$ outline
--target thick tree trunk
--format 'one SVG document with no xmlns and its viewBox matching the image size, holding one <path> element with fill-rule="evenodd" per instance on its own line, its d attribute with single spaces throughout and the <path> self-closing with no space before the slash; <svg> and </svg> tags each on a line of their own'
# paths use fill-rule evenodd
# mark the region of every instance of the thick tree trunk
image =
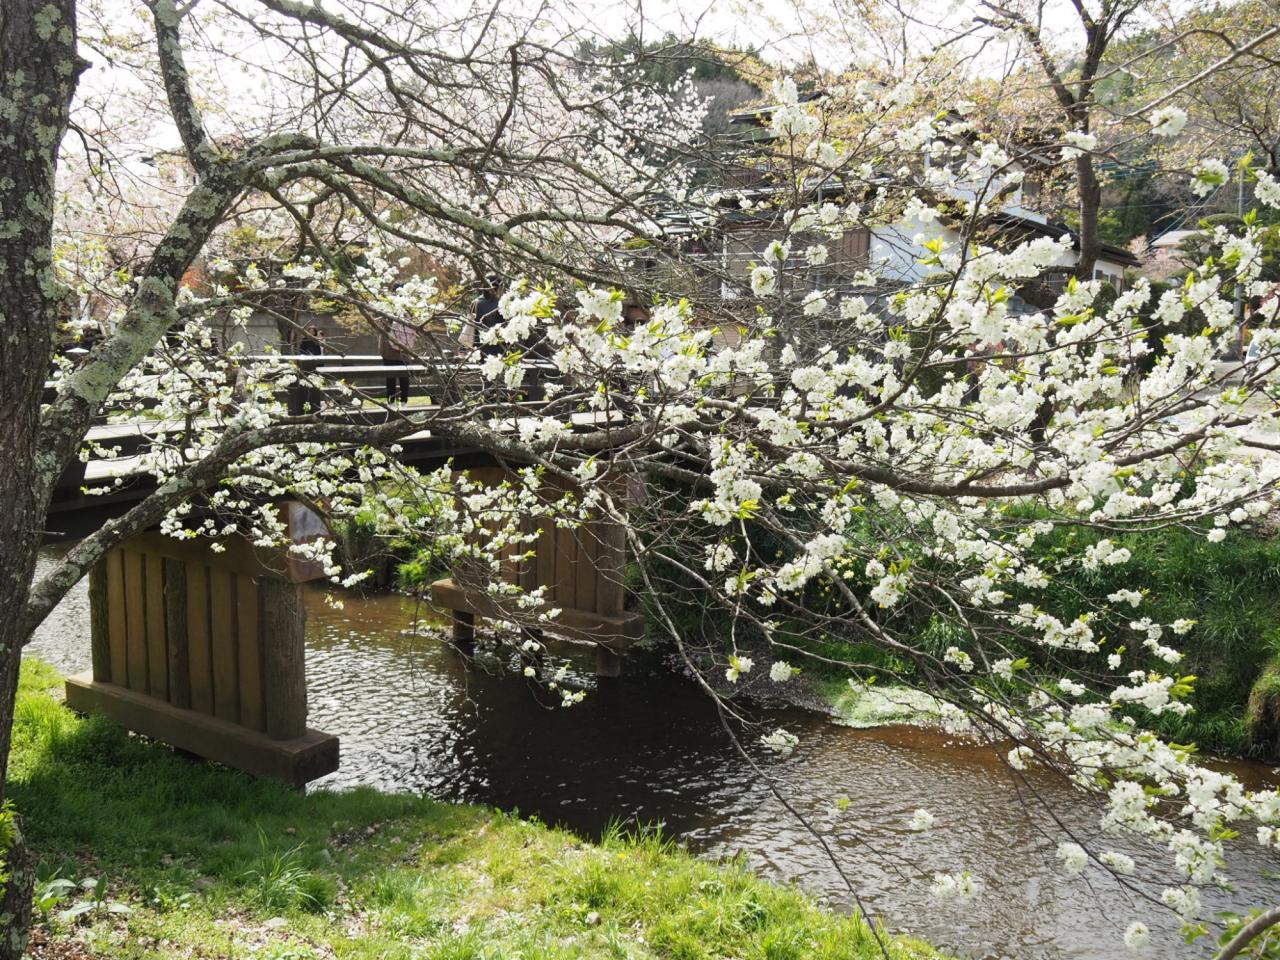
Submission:
<svg viewBox="0 0 1280 960">
<path fill-rule="evenodd" d="M 7 957 L 21 957 L 25 947 L 32 914 L 32 896 L 35 880 L 36 865 L 35 858 L 27 846 L 19 824 L 15 828 L 14 840 L 5 856 L 10 876 L 0 897 L 0 955 Z"/>
<path fill-rule="evenodd" d="M 51 483 L 62 465 L 42 461 L 39 444 L 40 401 L 63 303 L 52 260 L 52 232 L 58 147 L 67 126 L 70 101 L 81 66 L 76 47 L 74 0 L 5 0 L 0 5 L 0 425 L 0 636 L 0 794 L 2 798 L 10 746 L 21 648 L 26 641 L 25 611 Z M 32 874 L 21 840 L 10 854 L 13 875 L 0 902 L 0 960 L 15 960 L 22 955 L 29 923 Z"/>
<path fill-rule="evenodd" d="M 1091 155 L 1085 154 L 1076 159 L 1079 199 L 1079 223 L 1078 228 L 1079 246 L 1076 276 L 1082 280 L 1092 279 L 1094 267 L 1101 253 L 1099 214 L 1101 202 L 1101 188 Z"/>
</svg>

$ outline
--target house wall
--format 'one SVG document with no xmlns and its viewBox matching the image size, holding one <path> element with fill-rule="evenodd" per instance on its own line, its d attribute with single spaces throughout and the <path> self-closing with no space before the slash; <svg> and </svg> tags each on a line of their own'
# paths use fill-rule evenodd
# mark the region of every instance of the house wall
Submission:
<svg viewBox="0 0 1280 960">
<path fill-rule="evenodd" d="M 920 281 L 932 268 L 921 265 L 918 261 L 923 252 L 916 238 L 928 240 L 940 237 L 948 244 L 956 244 L 961 238 L 955 229 L 935 224 L 925 224 L 918 220 L 905 220 L 893 225 L 875 228 L 871 233 L 870 256 L 873 264 L 883 264 L 883 274 L 887 280 L 910 283 Z M 1100 257 L 1095 266 L 1094 277 L 1122 283 L 1128 264 Z M 1078 261 L 1078 252 L 1069 248 L 1053 260 L 1050 269 L 1074 269 Z"/>
</svg>

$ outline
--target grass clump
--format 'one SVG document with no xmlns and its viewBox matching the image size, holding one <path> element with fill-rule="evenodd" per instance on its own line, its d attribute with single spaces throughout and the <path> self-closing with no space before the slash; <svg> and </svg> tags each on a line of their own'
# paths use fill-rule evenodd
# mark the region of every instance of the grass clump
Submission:
<svg viewBox="0 0 1280 960">
<path fill-rule="evenodd" d="M 741 861 L 719 866 L 698 860 L 663 839 L 608 833 L 598 845 L 500 812 L 363 789 L 302 794 L 213 765 L 191 762 L 99 719 L 75 717 L 53 696 L 61 679 L 44 665 L 28 661 L 22 672 L 10 783 L 30 841 L 40 857 L 41 922 L 53 937 L 74 935 L 99 955 L 130 960 L 200 957 L 345 958 L 352 960 L 469 960 L 589 958 L 698 958 L 854 960 L 880 956 L 870 929 L 860 921 L 825 912 L 799 892 L 760 880 Z M 71 901 L 89 877 L 110 895 L 103 908 L 70 913 Z M 890 952 L 894 960 L 937 956 L 920 942 L 893 939 Z"/>
</svg>

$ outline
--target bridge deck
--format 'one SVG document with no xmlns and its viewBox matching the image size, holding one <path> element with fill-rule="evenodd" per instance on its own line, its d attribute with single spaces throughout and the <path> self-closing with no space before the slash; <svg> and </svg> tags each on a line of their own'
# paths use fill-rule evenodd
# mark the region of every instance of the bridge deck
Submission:
<svg viewBox="0 0 1280 960">
<path fill-rule="evenodd" d="M 100 511 L 105 503 L 141 500 L 154 486 L 147 468 L 146 446 L 158 437 L 178 435 L 189 426 L 185 422 L 170 420 L 140 420 L 123 423 L 98 425 L 90 429 L 87 440 L 104 447 L 131 446 L 134 452 L 121 451 L 121 456 L 80 463 L 75 461 L 60 483 L 50 510 L 55 515 L 72 511 Z M 473 448 L 459 446 L 426 428 L 407 435 L 396 443 L 402 447 L 401 462 L 420 467 L 441 465 L 449 459 L 481 453 Z M 610 422 L 623 423 L 621 415 L 594 411 L 571 414 L 572 425 L 581 430 L 601 426 Z M 538 418 L 528 416 L 504 419 L 501 430 L 506 434 L 518 434 L 522 425 L 536 425 Z M 205 417 L 190 422 L 194 429 L 216 429 L 217 423 Z M 370 422 L 376 423 L 399 414 L 393 410 L 378 409 Z M 80 488 L 100 488 L 109 485 L 116 486 L 109 494 L 85 495 Z M 436 405 L 409 407 L 413 413 L 430 413 Z M 116 481 L 135 481 L 118 485 Z"/>
</svg>

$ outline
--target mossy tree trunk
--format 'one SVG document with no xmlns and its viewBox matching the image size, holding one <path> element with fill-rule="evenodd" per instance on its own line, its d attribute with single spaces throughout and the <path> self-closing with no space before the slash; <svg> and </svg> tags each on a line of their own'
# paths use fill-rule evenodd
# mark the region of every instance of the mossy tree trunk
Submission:
<svg viewBox="0 0 1280 960">
<path fill-rule="evenodd" d="M 50 490 L 61 467 L 40 452 L 40 406 L 43 384 L 48 374 L 64 296 L 53 273 L 52 238 L 57 158 L 81 64 L 76 53 L 74 0 L 5 0 L 0 6 L 0 425 L 0 615 L 0 792 L 3 796 L 10 747 L 21 649 L 28 636 L 25 611 Z M 0 960 L 17 960 L 24 951 L 30 917 L 33 870 L 19 831 L 14 848 L 6 854 L 12 875 L 0 903 Z"/>
<path fill-rule="evenodd" d="M 12 844 L 5 855 L 9 879 L 0 898 L 0 955 L 7 957 L 21 957 L 26 945 L 32 914 L 36 865 L 34 856 L 27 846 L 19 825 L 16 825 Z"/>
</svg>

